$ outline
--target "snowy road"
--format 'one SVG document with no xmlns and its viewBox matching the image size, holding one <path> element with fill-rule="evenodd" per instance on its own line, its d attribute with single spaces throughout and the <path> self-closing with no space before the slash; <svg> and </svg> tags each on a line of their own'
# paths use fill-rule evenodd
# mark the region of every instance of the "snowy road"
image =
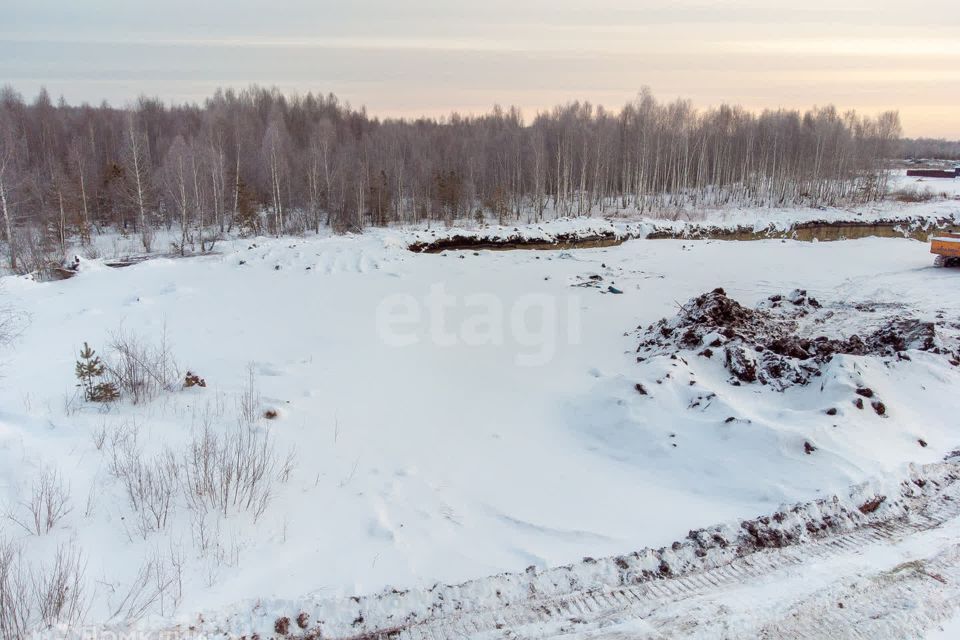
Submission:
<svg viewBox="0 0 960 640">
<path fill-rule="evenodd" d="M 658 585 L 657 589 L 679 592 L 627 607 L 613 607 L 579 615 L 555 627 L 502 629 L 500 638 L 530 638 L 560 637 L 573 639 L 714 638 L 840 639 L 917 638 L 941 628 L 960 608 L 960 521 L 955 516 L 934 528 L 918 532 L 907 526 L 874 529 L 784 551 L 774 551 L 713 571 Z"/>
<path fill-rule="evenodd" d="M 937 633 L 957 615 L 960 604 L 960 526 L 955 519 L 942 528 L 927 534 L 904 538 L 891 545 L 869 544 L 825 560 L 813 555 L 801 563 L 759 574 L 746 583 L 723 584 L 721 588 L 676 600 L 663 599 L 644 616 L 633 617 L 613 611 L 559 629 L 505 634 L 501 637 L 530 638 L 554 637 L 575 639 L 716 638 L 839 639 L 918 638 Z M 797 549 L 798 557 L 811 550 Z"/>
</svg>

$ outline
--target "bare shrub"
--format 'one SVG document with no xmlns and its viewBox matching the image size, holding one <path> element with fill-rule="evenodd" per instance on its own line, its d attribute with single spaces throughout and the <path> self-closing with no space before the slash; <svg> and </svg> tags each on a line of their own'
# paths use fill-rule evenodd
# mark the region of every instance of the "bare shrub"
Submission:
<svg viewBox="0 0 960 640">
<path fill-rule="evenodd" d="M 179 465 L 172 451 L 167 450 L 150 463 L 142 465 L 142 469 L 137 477 L 136 493 L 127 492 L 137 496 L 136 503 L 140 507 L 138 511 L 148 517 L 150 526 L 156 530 L 162 529 L 166 526 L 178 486 Z"/>
<path fill-rule="evenodd" d="M 173 451 L 167 450 L 152 459 L 145 458 L 138 444 L 134 431 L 129 436 L 118 440 L 111 451 L 110 471 L 122 484 L 131 507 L 136 515 L 135 523 L 139 534 L 145 538 L 152 532 L 165 528 L 173 508 L 178 488 L 179 464 Z"/>
<path fill-rule="evenodd" d="M 207 586 L 212 587 L 218 583 L 220 571 L 223 567 L 239 567 L 241 545 L 233 535 L 224 533 L 222 528 L 223 516 L 220 512 L 214 511 L 191 510 L 191 535 L 194 548 L 199 554 L 201 560 L 200 567 L 203 572 Z"/>
<path fill-rule="evenodd" d="M 934 193 L 928 189 L 908 188 L 902 188 L 890 193 L 889 196 L 894 201 L 905 203 L 914 203 L 925 202 L 935 199 Z"/>
<path fill-rule="evenodd" d="M 73 416 L 78 412 L 81 406 L 79 393 L 75 390 L 72 392 L 64 392 L 62 405 L 62 409 L 65 416 Z"/>
<path fill-rule="evenodd" d="M 112 353 L 107 366 L 107 370 L 113 382 L 122 393 L 136 405 L 153 399 L 163 392 L 179 389 L 182 377 L 168 344 L 165 329 L 158 344 L 152 344 L 134 333 L 119 330 L 111 336 L 110 347 Z"/>
<path fill-rule="evenodd" d="M 58 522 L 72 510 L 70 502 L 70 492 L 69 487 L 64 481 L 57 470 L 48 468 L 42 470 L 40 474 L 34 481 L 32 486 L 29 500 L 21 503 L 21 511 L 26 514 L 9 513 L 8 518 L 32 534 L 42 535 L 47 533 L 56 526 Z"/>
<path fill-rule="evenodd" d="M 96 483 L 92 483 L 89 490 L 83 514 L 85 518 L 89 518 L 94 515 L 96 508 L 98 487 L 97 487 Z"/>
<path fill-rule="evenodd" d="M 48 626 L 56 624 L 75 626 L 82 620 L 86 613 L 87 602 L 84 587 L 85 564 L 79 549 L 72 545 L 59 547 L 51 563 L 31 569 L 30 574 L 31 589 L 37 614 L 41 622 Z"/>
<path fill-rule="evenodd" d="M 60 247 L 49 234 L 45 234 L 42 229 L 28 227 L 17 230 L 17 252 L 20 263 L 14 271 L 21 274 L 35 274 L 42 279 L 48 279 L 52 268 L 60 265 L 65 257 Z"/>
<path fill-rule="evenodd" d="M 205 556 L 213 549 L 220 537 L 220 517 L 219 513 L 215 513 L 211 516 L 207 511 L 193 509 L 191 512 L 191 536 L 194 544 L 194 548 L 199 552 L 201 556 Z"/>
<path fill-rule="evenodd" d="M 268 434 L 239 425 L 223 435 L 216 434 L 209 426 L 205 426 L 186 451 L 183 467 L 184 490 L 189 505 L 196 511 L 216 510 L 226 515 L 232 510 L 245 511 L 253 514 L 255 521 L 263 513 L 271 500 L 279 463 L 273 444 Z"/>
<path fill-rule="evenodd" d="M 241 393 L 239 405 L 240 420 L 246 425 L 251 426 L 256 424 L 261 417 L 261 398 L 257 384 L 254 366 L 250 364 L 247 369 L 248 374 L 246 384 Z"/>
<path fill-rule="evenodd" d="M 124 423 L 106 436 L 105 453 L 108 457 L 108 470 L 123 486 L 130 505 L 137 517 L 133 521 L 137 533 L 145 538 L 151 533 L 164 529 L 181 498 L 194 513 L 193 534 L 201 540 L 200 549 L 209 546 L 211 534 L 203 514 L 214 511 L 225 516 L 232 512 L 248 512 L 256 519 L 262 515 L 272 498 L 274 482 L 287 482 L 295 465 L 295 455 L 293 449 L 282 459 L 277 453 L 269 434 L 239 424 L 222 434 L 214 430 L 209 419 L 204 419 L 194 438 L 181 454 L 169 449 L 152 458 L 144 455 L 139 442 L 139 428 L 134 422 Z"/>
<path fill-rule="evenodd" d="M 141 457 L 127 458 L 121 470 L 120 479 L 124 486 L 131 507 L 138 516 L 137 521 L 138 531 L 145 539 L 149 533 L 165 528 L 172 510 L 178 486 L 178 477 L 179 467 L 173 452 L 169 450 L 151 460 L 145 460 Z"/>
<path fill-rule="evenodd" d="M 291 474 L 296 464 L 296 452 L 294 448 L 291 448 L 288 452 L 280 468 L 278 475 L 278 479 L 285 484 L 289 481 Z"/>
<path fill-rule="evenodd" d="M 107 433 L 106 423 L 102 423 L 100 428 L 93 432 L 91 435 L 92 442 L 97 451 L 101 451 L 103 448 L 106 441 Z"/>
<path fill-rule="evenodd" d="M 122 593 L 120 600 L 115 604 L 110 604 L 113 611 L 110 618 L 114 619 L 119 617 L 131 621 L 139 619 L 154 605 L 159 595 L 152 587 L 153 561 L 148 559 L 140 568 L 135 577 Z"/>
<path fill-rule="evenodd" d="M 153 611 L 163 616 L 171 614 L 182 602 L 182 585 L 184 556 L 172 546 L 166 554 L 157 549 L 141 566 L 137 574 L 121 593 L 120 600 L 110 606 L 112 613 L 111 618 L 121 618 L 126 621 L 136 620 Z"/>
<path fill-rule="evenodd" d="M 22 560 L 20 549 L 11 541 L 0 538 L 0 638 L 18 639 L 27 636 L 31 615 L 29 573 Z"/>
<path fill-rule="evenodd" d="M 139 443 L 140 433 L 140 426 L 135 420 L 123 422 L 112 429 L 107 436 L 107 452 L 110 457 L 108 461 L 108 471 L 115 477 L 120 478 L 127 465 L 127 460 L 140 455 L 140 447 Z"/>
<path fill-rule="evenodd" d="M 17 312 L 14 308 L 6 303 L 2 297 L 0 297 L 0 368 L 5 364 L 4 360 L 6 356 L 6 347 L 11 344 L 24 328 L 27 324 L 28 316 L 25 314 Z M 3 283 L 0 281 L 0 294 L 3 294 Z"/>
<path fill-rule="evenodd" d="M 6 346 L 11 342 L 18 332 L 19 326 L 18 316 L 11 308 L 5 304 L 0 304 L 0 347 Z"/>
<path fill-rule="evenodd" d="M 159 596 L 158 601 L 160 616 L 170 615 L 181 604 L 183 593 L 183 571 L 185 560 L 183 553 L 172 545 L 165 554 L 159 550 L 155 553 L 153 581 L 154 587 Z"/>
<path fill-rule="evenodd" d="M 20 549 L 8 541 L 0 540 L 0 638 L 15 640 L 28 637 L 31 630 L 41 624 L 45 626 L 62 625 L 73 628 L 79 625 L 85 616 L 89 602 L 84 586 L 85 565 L 80 550 L 72 544 L 60 546 L 51 562 L 32 565 L 24 561 Z"/>
</svg>

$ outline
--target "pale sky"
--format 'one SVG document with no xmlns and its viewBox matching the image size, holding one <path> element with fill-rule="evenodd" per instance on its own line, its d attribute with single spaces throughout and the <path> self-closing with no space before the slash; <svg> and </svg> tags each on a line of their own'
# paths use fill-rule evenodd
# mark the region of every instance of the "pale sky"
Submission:
<svg viewBox="0 0 960 640">
<path fill-rule="evenodd" d="M 829 103 L 870 113 L 893 108 L 901 112 L 905 135 L 960 138 L 960 3 L 956 0 L 856 0 L 730 1 L 680 0 L 471 0 L 359 0 L 336 2 L 325 0 L 150 0 L 0 0 L 0 84 L 9 83 L 31 99 L 41 86 L 71 102 L 126 104 L 143 93 L 170 101 L 200 101 L 219 86 L 275 85 L 285 92 L 331 92 L 372 114 L 412 116 L 486 112 L 494 103 L 520 106 L 526 115 L 578 98 L 619 110 L 645 84 L 661 99 L 690 98 L 698 107 L 733 102 L 752 109 L 810 106 Z"/>
</svg>

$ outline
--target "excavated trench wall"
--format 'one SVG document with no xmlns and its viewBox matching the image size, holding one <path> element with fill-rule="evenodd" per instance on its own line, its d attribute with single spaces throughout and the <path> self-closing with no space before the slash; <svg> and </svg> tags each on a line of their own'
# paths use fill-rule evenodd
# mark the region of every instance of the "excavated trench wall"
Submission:
<svg viewBox="0 0 960 640">
<path fill-rule="evenodd" d="M 595 248 L 615 246 L 623 243 L 629 236 L 612 234 L 579 238 L 564 238 L 553 241 L 534 239 L 520 239 L 506 238 L 502 240 L 496 240 L 485 238 L 474 238 L 467 236 L 457 236 L 426 242 L 413 243 L 408 247 L 411 251 L 419 253 L 437 253 L 449 250 L 492 250 L 496 251 L 507 250 L 551 250 L 581 248 Z"/>
<path fill-rule="evenodd" d="M 908 223 L 899 221 L 862 223 L 858 222 L 814 222 L 800 223 L 785 229 L 770 228 L 758 230 L 752 227 L 725 228 L 719 227 L 701 227 L 693 226 L 679 231 L 669 230 L 658 230 L 647 235 L 645 239 L 710 239 L 746 241 L 768 239 L 791 239 L 801 241 L 827 241 L 850 240 L 868 237 L 901 238 L 910 238 L 926 242 L 935 231 L 951 228 L 950 222 L 937 220 L 927 227 L 912 226 Z"/>
<path fill-rule="evenodd" d="M 954 227 L 952 219 L 927 220 L 923 225 L 911 221 L 897 220 L 869 222 L 842 222 L 816 221 L 799 223 L 786 228 L 771 227 L 760 229 L 751 226 L 731 227 L 707 226 L 691 224 L 678 228 L 664 228 L 598 236 L 576 237 L 559 237 L 555 240 L 514 238 L 508 237 L 498 239 L 485 237 L 481 238 L 460 235 L 412 244 L 407 248 L 416 253 L 434 253 L 463 250 L 548 250 L 608 247 L 618 245 L 629 239 L 687 239 L 691 240 L 704 239 L 743 241 L 771 239 L 789 239 L 801 241 L 829 241 L 850 240 L 868 237 L 895 238 L 910 238 L 927 242 L 935 232 Z"/>
</svg>

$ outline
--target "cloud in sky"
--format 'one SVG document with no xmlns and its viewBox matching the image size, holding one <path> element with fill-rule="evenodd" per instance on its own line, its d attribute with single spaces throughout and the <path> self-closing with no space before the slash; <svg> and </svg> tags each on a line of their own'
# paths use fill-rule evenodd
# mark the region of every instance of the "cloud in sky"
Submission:
<svg viewBox="0 0 960 640">
<path fill-rule="evenodd" d="M 169 100 L 200 100 L 218 86 L 275 85 L 286 91 L 330 91 L 379 115 L 410 115 L 486 111 L 493 103 L 516 104 L 529 113 L 576 98 L 616 108 L 633 97 L 641 85 L 650 85 L 659 97 L 689 97 L 699 106 L 733 101 L 751 108 L 802 107 L 825 103 L 872 112 L 890 108 L 900 109 L 907 134 L 960 137 L 960 37 L 955 2 L 933 0 L 914 8 L 887 1 L 806 2 L 698 1 L 638 1 L 488 0 L 484 2 L 359 0 L 352 2 L 242 0 L 210 2 L 175 0 L 149 4 L 114 0 L 9 2 L 0 31 L 0 77 L 28 95 L 42 86 L 72 102 L 103 100 L 122 105 L 142 92 Z"/>
</svg>

